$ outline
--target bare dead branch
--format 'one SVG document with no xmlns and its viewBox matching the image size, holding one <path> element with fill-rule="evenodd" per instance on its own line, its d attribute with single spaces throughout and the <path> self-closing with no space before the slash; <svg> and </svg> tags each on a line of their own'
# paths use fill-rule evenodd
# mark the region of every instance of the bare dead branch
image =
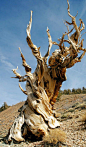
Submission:
<svg viewBox="0 0 86 147">
<path fill-rule="evenodd" d="M 75 17 L 76 18 L 78 14 L 78 10 L 77 13 Z"/>
<path fill-rule="evenodd" d="M 67 11 L 68 9 L 68 14 L 72 19 L 72 23 L 73 21 L 77 16 L 78 14 L 78 10 L 76 16 L 75 17 L 70 14 L 70 9 L 69 0 L 67 0 L 68 7 Z M 70 25 L 71 25 L 71 24 L 70 23 Z"/>
<path fill-rule="evenodd" d="M 53 45 L 58 45 L 59 47 L 59 44 L 57 42 L 53 41 L 52 40 Z"/>
<path fill-rule="evenodd" d="M 47 60 L 47 59 L 49 55 L 51 48 L 53 44 L 51 36 L 49 32 L 49 28 L 47 26 L 47 32 L 49 44 L 47 53 L 45 55 L 43 58 L 43 59 L 46 64 Z"/>
<path fill-rule="evenodd" d="M 30 39 L 31 37 L 30 32 L 32 24 L 32 15 L 33 11 L 31 9 L 31 17 L 30 18 L 29 25 L 27 25 L 27 30 L 26 28 L 27 35 Z"/>
<path fill-rule="evenodd" d="M 81 55 L 80 57 L 76 57 L 75 59 L 71 60 L 72 61 L 68 63 L 70 64 L 67 64 L 67 68 L 70 68 L 76 64 L 74 63 L 81 62 L 81 60 L 85 54 L 86 51 L 84 51 Z"/>
<path fill-rule="evenodd" d="M 27 34 L 27 38 L 26 39 L 28 44 L 31 49 L 33 54 L 37 59 L 37 60 L 42 59 L 42 58 L 41 54 L 39 50 L 40 50 L 40 47 L 36 48 L 38 47 L 32 43 L 34 42 L 32 42 L 30 33 L 32 24 L 32 12 L 31 10 L 30 22 L 29 20 L 29 25 L 27 25 L 27 29 L 26 30 Z"/>
<path fill-rule="evenodd" d="M 20 47 L 19 48 L 19 52 L 20 50 L 22 60 L 22 64 L 25 68 L 26 73 L 28 74 L 28 72 L 31 72 L 31 67 L 27 64 L 23 54 L 22 53 Z"/>
<path fill-rule="evenodd" d="M 18 65 L 17 68 L 12 70 L 13 72 L 16 76 L 17 77 L 10 77 L 13 78 L 18 78 L 19 80 L 19 82 L 23 82 L 27 80 L 28 79 L 24 76 L 22 76 L 18 73 L 15 71 L 18 69 Z"/>
<path fill-rule="evenodd" d="M 85 32 L 80 36 L 82 37 L 86 32 Z"/>
<path fill-rule="evenodd" d="M 86 50 L 86 48 L 83 53 L 82 53 L 80 57 L 78 57 L 78 62 L 81 62 L 81 60 L 85 54 Z"/>
<path fill-rule="evenodd" d="M 64 21 L 69 25 L 73 25 L 73 24 L 67 21 Z"/>
<path fill-rule="evenodd" d="M 64 38 L 66 34 L 67 33 L 63 34 L 61 39 L 60 40 L 59 47 L 62 51 L 62 46 Z"/>
<path fill-rule="evenodd" d="M 85 29 L 85 24 L 83 22 L 82 19 L 79 19 L 80 22 L 80 26 L 79 27 L 80 32 Z M 81 24 L 82 24 L 82 28 L 81 28 Z M 81 29 L 80 29 L 81 28 Z"/>
<path fill-rule="evenodd" d="M 78 27 L 76 23 L 76 21 L 75 17 L 70 14 L 70 10 L 69 1 L 67 0 L 68 6 L 68 14 L 72 19 L 72 23 L 71 23 L 74 27 L 76 31 L 72 36 L 71 34 L 71 40 L 77 44 L 78 42 L 78 40 L 80 36 L 80 29 Z M 67 21 L 66 23 L 68 23 L 70 25 Z M 75 35 L 75 36 L 74 37 L 74 35 Z M 75 42 L 75 40 L 76 40 L 76 41 Z"/>
<path fill-rule="evenodd" d="M 71 52 L 73 49 L 76 54 L 77 52 L 75 44 L 71 38 L 73 37 L 69 37 L 69 34 L 73 29 L 70 31 L 69 30 L 69 26 L 65 24 L 67 28 L 68 32 L 67 34 L 69 43 L 72 45 Z M 69 49 L 70 51 L 70 48 Z M 68 52 L 68 49 L 67 50 Z"/>
<path fill-rule="evenodd" d="M 18 65 L 17 68 L 12 70 L 13 72 L 16 76 L 17 77 L 13 77 L 11 78 L 16 78 L 20 79 L 22 76 L 18 73 L 15 71 L 18 69 Z"/>
<path fill-rule="evenodd" d="M 68 9 L 68 14 L 72 19 L 73 17 L 70 13 L 70 8 L 69 1 L 67 0 L 68 7 L 67 11 Z"/>
<path fill-rule="evenodd" d="M 19 82 L 19 87 L 23 93 L 27 95 L 27 91 L 23 90 L 23 89 L 20 84 Z"/>
</svg>

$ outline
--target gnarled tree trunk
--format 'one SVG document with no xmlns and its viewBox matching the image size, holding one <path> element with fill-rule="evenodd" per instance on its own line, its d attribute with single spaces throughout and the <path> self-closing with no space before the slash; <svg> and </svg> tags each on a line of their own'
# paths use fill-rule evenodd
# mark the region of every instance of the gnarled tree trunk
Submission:
<svg viewBox="0 0 86 147">
<path fill-rule="evenodd" d="M 42 57 L 40 52 L 40 48 L 33 44 L 30 33 L 31 29 L 32 21 L 32 10 L 30 19 L 29 24 L 27 27 L 27 37 L 26 39 L 29 46 L 32 51 L 33 55 L 36 57 L 37 61 L 37 67 L 34 72 L 35 73 L 31 73 L 31 67 L 27 64 L 24 56 L 19 48 L 21 55 L 22 60 L 22 64 L 25 68 L 26 74 L 25 76 L 21 76 L 16 70 L 18 69 L 13 69 L 13 71 L 16 76 L 15 78 L 19 78 L 19 82 L 23 82 L 26 81 L 26 90 L 23 90 L 20 84 L 19 85 L 20 89 L 27 95 L 27 99 L 20 111 L 20 115 L 18 117 L 14 122 L 10 130 L 10 134 L 8 138 L 9 142 L 12 138 L 18 141 L 24 141 L 25 135 L 27 135 L 27 132 L 31 132 L 36 136 L 40 137 L 41 136 L 45 136 L 49 135 L 49 129 L 55 129 L 60 126 L 60 124 L 57 120 L 54 115 L 53 106 L 56 101 L 56 99 L 58 95 L 59 90 L 62 84 L 62 82 L 66 80 L 66 69 L 72 67 L 75 63 L 80 62 L 84 55 L 85 55 L 86 49 L 83 48 L 83 38 L 81 41 L 81 32 L 85 27 L 85 26 L 82 20 L 80 18 L 80 26 L 78 27 L 76 23 L 76 18 L 70 14 L 69 3 L 69 1 L 67 0 L 68 6 L 68 14 L 71 18 L 72 20 L 71 24 L 67 21 L 64 22 L 67 28 L 67 32 L 63 34 L 61 39 L 58 39 L 59 43 L 52 41 L 52 40 L 48 27 L 47 30 L 48 39 L 49 43 L 48 50 L 44 57 Z M 47 61 L 52 45 L 56 45 L 59 47 L 52 54 L 48 61 L 48 65 L 47 66 Z M 79 58 L 78 53 L 82 50 L 83 52 Z M 69 30 L 69 25 L 73 25 L 73 29 Z M 69 43 L 69 47 L 65 47 L 65 42 Z M 70 36 L 70 34 L 75 28 L 75 32 Z M 65 36 L 69 37 L 66 41 Z"/>
</svg>

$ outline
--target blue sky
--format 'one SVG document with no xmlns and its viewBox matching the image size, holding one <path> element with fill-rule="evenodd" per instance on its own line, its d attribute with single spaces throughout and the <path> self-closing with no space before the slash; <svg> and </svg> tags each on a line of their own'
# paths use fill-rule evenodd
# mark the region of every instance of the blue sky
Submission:
<svg viewBox="0 0 86 147">
<path fill-rule="evenodd" d="M 18 71 L 21 75 L 25 75 L 25 72 L 23 67 L 22 66 L 22 62 L 18 48 L 19 47 L 21 48 L 22 52 L 24 55 L 28 64 L 32 67 L 32 72 L 35 70 L 36 66 L 36 60 L 32 54 L 31 51 L 28 46 L 26 40 L 26 28 L 30 18 L 30 11 L 33 10 L 33 19 L 31 33 L 33 43 L 37 45 L 38 47 L 41 46 L 41 47 L 40 51 L 43 56 L 46 52 L 48 48 L 48 40 L 46 30 L 48 25 L 50 32 L 53 41 L 58 41 L 56 40 L 62 36 L 62 35 L 66 30 L 66 28 L 62 20 L 66 20 L 71 21 L 71 20 L 67 13 L 67 1 L 65 0 L 1 0 L 0 3 L 0 106 L 5 102 L 9 105 L 13 105 L 21 101 L 22 101 L 26 100 L 27 96 L 24 95 L 21 91 L 18 86 L 18 81 L 19 80 L 11 78 L 15 75 L 12 73 L 12 69 L 15 69 L 18 65 Z M 67 70 L 67 81 L 63 82 L 62 89 L 82 88 L 83 86 L 86 87 L 86 55 L 85 55 L 81 63 L 75 63 L 77 64 L 73 67 Z M 76 18 L 77 24 L 79 27 L 79 18 L 81 18 L 84 22 L 86 25 L 86 0 L 70 0 L 70 10 L 71 14 L 75 16 L 78 10 L 78 15 Z M 84 48 L 86 48 L 86 34 L 83 35 L 84 41 Z M 55 50 L 57 46 L 53 46 L 51 50 L 50 54 Z M 25 89 L 25 83 L 21 83 L 22 87 Z M 81 33 L 86 32 L 86 28 L 85 30 Z"/>
</svg>

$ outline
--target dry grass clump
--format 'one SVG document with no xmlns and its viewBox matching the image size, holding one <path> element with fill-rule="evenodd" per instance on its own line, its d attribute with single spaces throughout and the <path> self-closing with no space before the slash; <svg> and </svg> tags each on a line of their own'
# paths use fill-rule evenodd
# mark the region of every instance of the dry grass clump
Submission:
<svg viewBox="0 0 86 147">
<path fill-rule="evenodd" d="M 78 104 L 79 106 L 79 102 L 78 102 L 74 104 L 73 103 L 72 108 L 73 108 L 77 106 Z"/>
<path fill-rule="evenodd" d="M 74 112 L 76 110 L 74 108 L 70 108 L 69 107 L 68 112 Z"/>
<path fill-rule="evenodd" d="M 62 121 L 69 119 L 72 119 L 73 116 L 72 116 L 71 112 L 68 112 L 63 114 L 62 113 L 61 120 Z"/>
<path fill-rule="evenodd" d="M 59 118 L 61 115 L 61 113 L 55 112 L 54 114 L 56 118 Z"/>
<path fill-rule="evenodd" d="M 80 103 L 82 104 L 78 104 L 75 108 L 76 109 L 81 109 L 79 110 L 86 109 L 86 103 Z"/>
<path fill-rule="evenodd" d="M 57 129 L 50 129 L 49 131 L 49 135 L 43 137 L 43 141 L 48 143 L 57 144 L 58 142 L 65 143 L 66 139 L 66 135 L 65 132 L 61 131 L 63 130 Z"/>
<path fill-rule="evenodd" d="M 81 121 L 85 126 L 86 124 L 86 112 L 83 114 L 82 115 L 80 119 L 80 123 Z"/>
</svg>

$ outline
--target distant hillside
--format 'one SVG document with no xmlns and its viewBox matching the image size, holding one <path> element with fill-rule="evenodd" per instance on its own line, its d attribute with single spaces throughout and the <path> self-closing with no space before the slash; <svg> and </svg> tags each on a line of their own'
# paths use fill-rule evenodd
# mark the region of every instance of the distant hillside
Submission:
<svg viewBox="0 0 86 147">
<path fill-rule="evenodd" d="M 1 112 L 0 113 L 0 135 L 1 137 L 6 135 L 7 134 L 9 129 L 13 123 L 15 119 L 19 114 L 18 109 L 25 103 L 23 102 L 19 102 L 21 103 L 17 103 L 16 105 L 11 106 L 7 109 Z"/>
<path fill-rule="evenodd" d="M 71 95 L 62 95 L 59 100 L 59 101 L 56 102 L 54 106 L 54 109 L 57 109 L 58 112 L 62 113 L 70 108 L 72 108 L 76 105 L 79 105 L 83 103 L 86 103 L 86 94 L 73 94 Z"/>
</svg>

